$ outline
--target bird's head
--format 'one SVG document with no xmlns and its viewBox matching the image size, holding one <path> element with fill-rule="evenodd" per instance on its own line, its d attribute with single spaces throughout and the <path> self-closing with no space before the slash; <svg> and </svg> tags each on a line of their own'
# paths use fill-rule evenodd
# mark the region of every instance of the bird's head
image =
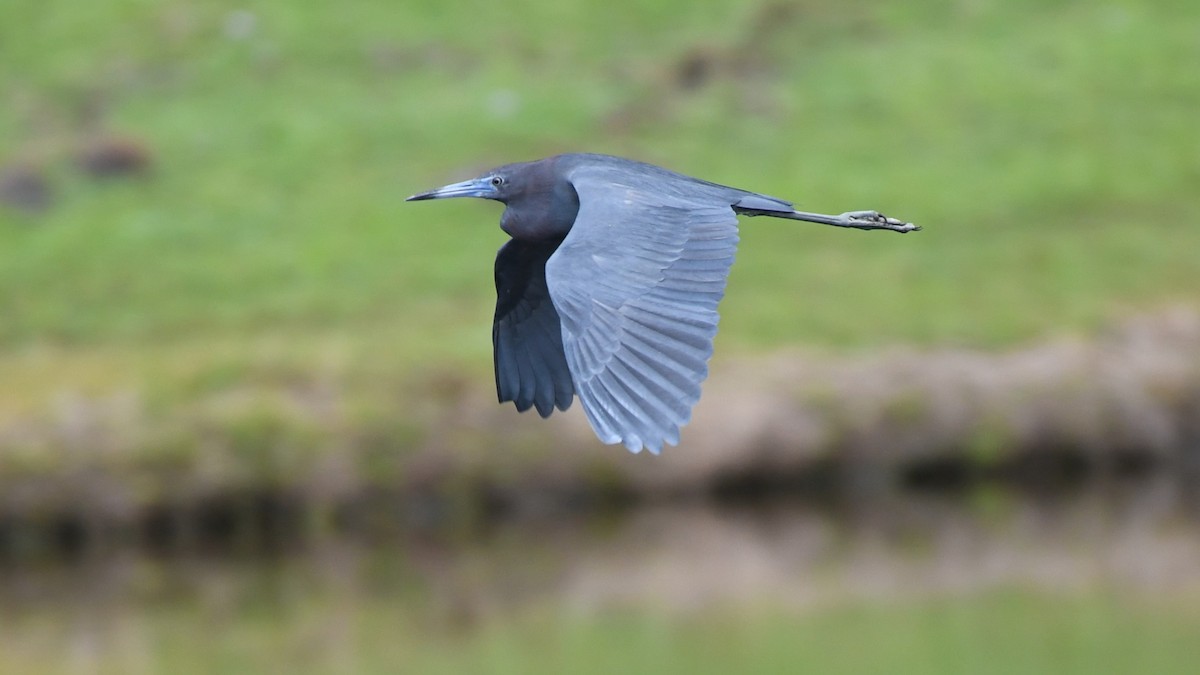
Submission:
<svg viewBox="0 0 1200 675">
<path fill-rule="evenodd" d="M 558 169 L 555 158 L 540 161 L 505 165 L 489 171 L 475 178 L 411 196 L 406 201 L 413 201 L 459 197 L 473 197 L 489 199 L 504 203 L 507 207 L 501 218 L 501 228 L 515 238 L 538 240 L 565 235 L 571 227 L 579 208 L 578 196 L 570 182 Z"/>
</svg>

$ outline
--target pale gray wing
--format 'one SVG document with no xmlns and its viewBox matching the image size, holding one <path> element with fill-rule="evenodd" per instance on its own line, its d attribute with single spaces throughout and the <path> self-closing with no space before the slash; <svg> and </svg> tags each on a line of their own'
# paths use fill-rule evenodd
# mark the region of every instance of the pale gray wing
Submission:
<svg viewBox="0 0 1200 675">
<path fill-rule="evenodd" d="M 495 280 L 497 299 L 493 328 L 494 364 L 497 391 L 499 402 L 512 401 L 521 413 L 534 406 L 542 417 L 548 417 L 556 407 L 565 411 L 572 403 L 574 391 L 570 373 L 565 358 L 559 318 L 548 292 L 544 269 L 547 260 L 560 241 L 528 242 L 509 240 L 498 252 L 495 264 Z"/>
<path fill-rule="evenodd" d="M 632 451 L 660 452 L 663 443 L 678 444 L 679 428 L 688 422 L 707 373 L 718 322 L 717 305 L 722 297 L 738 240 L 737 217 L 728 204 L 709 199 L 696 204 L 677 194 L 644 191 L 629 178 L 582 170 L 570 175 L 581 205 L 572 229 L 546 265 L 546 277 L 550 294 L 560 316 L 567 362 L 586 415 L 603 443 L 622 442 Z"/>
</svg>

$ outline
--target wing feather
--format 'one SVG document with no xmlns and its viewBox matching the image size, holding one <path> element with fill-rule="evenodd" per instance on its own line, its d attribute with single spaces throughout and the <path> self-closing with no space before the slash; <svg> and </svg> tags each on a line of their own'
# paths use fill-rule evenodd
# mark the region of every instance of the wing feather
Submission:
<svg viewBox="0 0 1200 675">
<path fill-rule="evenodd" d="M 676 193 L 661 194 L 631 184 L 617 173 L 582 166 L 570 175 L 581 205 L 572 229 L 546 264 L 546 283 L 561 320 L 565 357 L 590 424 L 604 443 L 623 442 L 630 450 L 659 452 L 663 444 L 677 444 L 680 427 L 688 422 L 706 376 L 719 317 L 717 311 L 738 241 L 736 216 L 729 203 L 711 198 L 688 201 Z"/>
<path fill-rule="evenodd" d="M 561 241 L 533 242 L 510 240 L 498 251 L 495 268 L 497 303 L 493 326 L 494 361 L 497 391 L 500 402 L 512 401 L 521 413 L 533 406 L 542 417 L 548 417 L 555 408 L 566 410 L 572 403 L 575 392 L 570 370 L 566 362 L 559 316 L 550 297 L 545 276 L 545 264 Z"/>
</svg>

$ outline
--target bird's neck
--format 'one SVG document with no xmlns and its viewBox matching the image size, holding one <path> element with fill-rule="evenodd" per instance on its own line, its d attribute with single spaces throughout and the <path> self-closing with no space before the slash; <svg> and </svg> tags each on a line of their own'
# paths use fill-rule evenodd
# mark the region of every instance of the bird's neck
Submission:
<svg viewBox="0 0 1200 675">
<path fill-rule="evenodd" d="M 510 202 L 501 218 L 501 228 L 513 238 L 526 241 L 542 241 L 564 237 L 571 228 L 579 209 L 578 197 L 569 183 L 564 181 L 553 189 Z"/>
<path fill-rule="evenodd" d="M 563 236 L 570 228 L 570 222 L 564 228 L 562 223 L 541 213 L 542 209 L 516 209 L 510 206 L 505 211 L 501 219 L 501 229 L 515 239 L 532 242 L 540 241 Z"/>
</svg>

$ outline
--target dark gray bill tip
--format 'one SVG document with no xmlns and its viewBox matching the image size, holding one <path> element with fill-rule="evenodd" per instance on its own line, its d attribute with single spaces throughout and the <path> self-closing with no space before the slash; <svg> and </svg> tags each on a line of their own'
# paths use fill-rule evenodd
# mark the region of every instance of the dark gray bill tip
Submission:
<svg viewBox="0 0 1200 675">
<path fill-rule="evenodd" d="M 433 199 L 436 197 L 436 190 L 433 190 L 413 195 L 405 199 L 405 201 L 417 201 Z"/>
</svg>

